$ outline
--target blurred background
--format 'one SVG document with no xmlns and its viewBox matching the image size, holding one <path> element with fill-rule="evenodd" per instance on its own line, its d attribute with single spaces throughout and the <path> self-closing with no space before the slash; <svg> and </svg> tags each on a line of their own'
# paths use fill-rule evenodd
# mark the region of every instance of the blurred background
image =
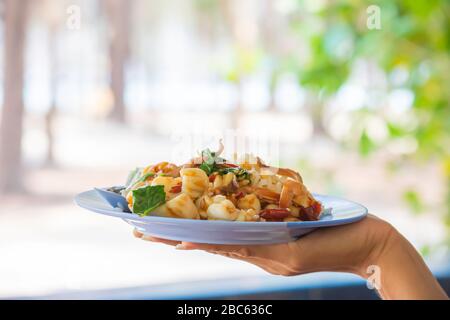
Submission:
<svg viewBox="0 0 450 320">
<path fill-rule="evenodd" d="M 170 158 L 175 130 L 210 132 L 233 129 L 274 131 L 280 139 L 280 164 L 298 169 L 314 192 L 347 197 L 368 207 L 370 211 L 390 221 L 416 246 L 436 273 L 450 269 L 449 245 L 450 237 L 450 1 L 209 0 L 0 0 L 0 297 L 208 297 L 227 297 L 266 292 L 270 298 L 285 291 L 316 288 L 311 294 L 284 297 L 324 298 L 321 286 L 360 284 L 356 277 L 326 273 L 288 278 L 267 275 L 255 267 L 199 252 L 176 252 L 170 248 L 133 239 L 130 227 L 121 221 L 91 213 L 73 205 L 74 194 L 96 186 L 122 184 L 131 168 Z"/>
</svg>

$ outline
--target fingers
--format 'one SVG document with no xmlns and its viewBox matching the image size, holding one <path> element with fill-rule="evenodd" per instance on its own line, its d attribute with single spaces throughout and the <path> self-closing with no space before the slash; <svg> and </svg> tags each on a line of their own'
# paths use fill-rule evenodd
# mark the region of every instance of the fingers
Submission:
<svg viewBox="0 0 450 320">
<path fill-rule="evenodd" d="M 283 264 L 273 260 L 276 255 L 276 252 L 283 252 L 282 248 L 278 248 L 283 245 L 262 246 L 256 245 L 251 246 L 229 245 L 203 244 L 200 243 L 184 242 L 159 238 L 144 234 L 135 229 L 133 232 L 134 236 L 143 240 L 162 243 L 173 246 L 177 249 L 182 250 L 202 250 L 209 253 L 221 255 L 230 258 L 247 262 L 257 266 L 269 273 L 277 275 L 290 273 Z"/>
<path fill-rule="evenodd" d="M 298 267 L 299 263 L 298 245 L 294 242 L 270 245 L 250 245 L 246 246 L 238 245 L 218 245 L 184 242 L 178 246 L 178 249 L 190 250 L 202 250 L 236 259 L 243 260 L 255 264 L 273 274 L 281 274 L 290 275 L 299 273 Z M 287 251 L 289 254 L 285 255 Z"/>
<path fill-rule="evenodd" d="M 136 237 L 146 241 L 156 242 L 165 244 L 173 246 L 175 246 L 175 247 L 180 244 L 180 241 L 164 239 L 148 235 L 146 235 L 140 232 L 136 229 L 134 229 L 133 234 Z"/>
<path fill-rule="evenodd" d="M 154 242 L 161 243 L 168 245 L 175 246 L 175 247 L 180 244 L 180 241 L 164 239 L 151 236 L 145 236 L 141 239 L 148 241 Z"/>
<path fill-rule="evenodd" d="M 200 250 L 231 253 L 243 257 L 257 257 L 265 259 L 274 260 L 280 260 L 285 253 L 287 244 L 261 245 L 228 245 L 206 244 L 199 243 L 183 242 L 184 249 L 189 250 Z"/>
<path fill-rule="evenodd" d="M 210 251 L 231 252 L 237 252 L 241 249 L 245 247 L 241 246 L 235 245 L 225 245 L 209 244 L 199 243 L 187 242 L 183 242 L 184 249 L 189 250 L 199 250 Z"/>
<path fill-rule="evenodd" d="M 254 256 L 266 256 L 271 255 L 268 253 L 274 250 L 270 247 L 274 247 L 274 245 L 270 246 L 264 246 L 254 245 L 250 246 L 234 245 L 226 245 L 208 244 L 187 242 L 183 242 L 159 238 L 152 236 L 143 234 L 136 229 L 134 229 L 133 233 L 135 237 L 148 241 L 157 242 L 163 243 L 175 246 L 179 249 L 186 250 L 202 250 L 210 252 L 214 252 L 231 253 L 235 255 L 243 257 Z"/>
<path fill-rule="evenodd" d="M 133 230 L 133 235 L 137 238 L 142 238 L 143 234 L 143 233 L 140 232 L 136 229 Z"/>
<path fill-rule="evenodd" d="M 220 255 L 229 258 L 246 262 L 254 265 L 273 275 L 297 275 L 299 271 L 291 269 L 288 264 L 287 266 L 279 261 L 275 261 L 259 257 L 247 256 L 243 256 L 239 254 L 232 252 L 216 251 L 212 251 L 208 250 L 207 252 Z"/>
</svg>

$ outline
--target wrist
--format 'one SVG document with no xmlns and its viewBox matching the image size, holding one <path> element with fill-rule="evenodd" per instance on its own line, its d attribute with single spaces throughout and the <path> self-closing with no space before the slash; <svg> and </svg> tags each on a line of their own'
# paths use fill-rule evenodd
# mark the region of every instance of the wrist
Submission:
<svg viewBox="0 0 450 320">
<path fill-rule="evenodd" d="M 395 228 L 385 222 L 379 233 L 379 240 L 378 244 L 374 246 L 367 258 L 360 266 L 359 273 L 363 278 L 368 279 L 383 299 L 448 299 L 448 298 L 418 252 Z"/>
<path fill-rule="evenodd" d="M 366 253 L 361 260 L 356 269 L 357 274 L 365 279 L 369 278 L 374 273 L 374 269 L 383 265 L 383 261 L 387 259 L 396 247 L 400 247 L 403 239 L 400 234 L 392 225 L 385 221 L 380 219 L 376 219 L 371 227 L 371 231 L 368 235 Z"/>
</svg>

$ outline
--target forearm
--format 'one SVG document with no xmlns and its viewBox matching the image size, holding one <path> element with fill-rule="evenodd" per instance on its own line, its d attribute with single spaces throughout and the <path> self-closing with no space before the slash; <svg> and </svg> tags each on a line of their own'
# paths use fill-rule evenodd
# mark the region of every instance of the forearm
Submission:
<svg viewBox="0 0 450 320">
<path fill-rule="evenodd" d="M 369 260 L 365 266 L 366 270 L 370 265 L 374 265 L 376 272 L 380 272 L 379 276 L 380 282 L 378 291 L 383 299 L 449 299 L 426 265 L 422 258 L 411 244 L 399 233 L 394 229 L 385 244 L 374 257 Z M 366 273 L 366 277 L 371 275 Z"/>
</svg>

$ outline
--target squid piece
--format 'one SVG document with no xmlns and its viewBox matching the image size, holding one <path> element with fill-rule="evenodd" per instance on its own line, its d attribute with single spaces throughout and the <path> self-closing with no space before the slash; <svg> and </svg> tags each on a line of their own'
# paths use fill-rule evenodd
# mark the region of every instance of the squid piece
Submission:
<svg viewBox="0 0 450 320">
<path fill-rule="evenodd" d="M 170 201 L 166 202 L 165 206 L 167 211 L 166 213 L 170 216 L 181 218 L 192 219 L 199 219 L 200 217 L 197 208 L 194 203 L 192 199 L 186 194 L 181 193 Z M 161 211 L 165 211 L 162 208 Z"/>
<path fill-rule="evenodd" d="M 259 200 L 256 195 L 252 194 L 248 194 L 241 198 L 237 201 L 237 207 L 240 209 L 250 209 L 254 210 L 257 215 L 259 213 L 261 209 L 261 205 Z"/>
<path fill-rule="evenodd" d="M 222 176 L 218 174 L 213 176 L 213 181 L 212 186 L 216 193 L 217 192 L 228 194 L 233 192 L 237 190 L 239 187 L 236 177 L 233 173 L 230 172 Z"/>
<path fill-rule="evenodd" d="M 236 220 L 239 212 L 236 208 L 233 203 L 224 196 L 219 195 L 214 197 L 213 198 L 213 203 L 208 207 L 207 211 L 207 215 L 208 219 L 215 220 Z"/>
<path fill-rule="evenodd" d="M 182 190 L 178 190 L 174 187 L 180 184 L 181 184 L 181 178 L 175 178 L 168 176 L 158 176 L 152 180 L 151 185 L 153 186 L 157 185 L 161 185 L 164 186 L 164 190 L 166 194 L 166 199 L 172 197 L 174 193 L 175 194 L 180 192 Z M 175 192 L 173 191 L 177 191 L 179 192 Z"/>
<path fill-rule="evenodd" d="M 236 179 L 235 175 L 231 172 L 228 173 L 222 176 L 220 175 L 216 175 L 213 182 L 213 188 L 224 188 L 228 186 L 234 181 L 236 181 Z"/>
<path fill-rule="evenodd" d="M 207 195 L 203 195 L 195 201 L 197 208 L 202 219 L 207 219 L 207 210 L 209 206 L 213 203 L 213 200 Z"/>
<path fill-rule="evenodd" d="M 259 219 L 259 217 L 255 211 L 256 210 L 250 209 L 246 209 L 248 210 L 240 210 L 240 211 L 236 220 L 237 221 L 258 221 Z"/>
<path fill-rule="evenodd" d="M 209 186 L 209 182 L 208 177 L 204 171 L 200 169 L 196 168 L 183 168 L 180 172 L 182 179 L 182 192 L 188 195 L 193 199 L 196 199 L 203 195 Z"/>
</svg>

